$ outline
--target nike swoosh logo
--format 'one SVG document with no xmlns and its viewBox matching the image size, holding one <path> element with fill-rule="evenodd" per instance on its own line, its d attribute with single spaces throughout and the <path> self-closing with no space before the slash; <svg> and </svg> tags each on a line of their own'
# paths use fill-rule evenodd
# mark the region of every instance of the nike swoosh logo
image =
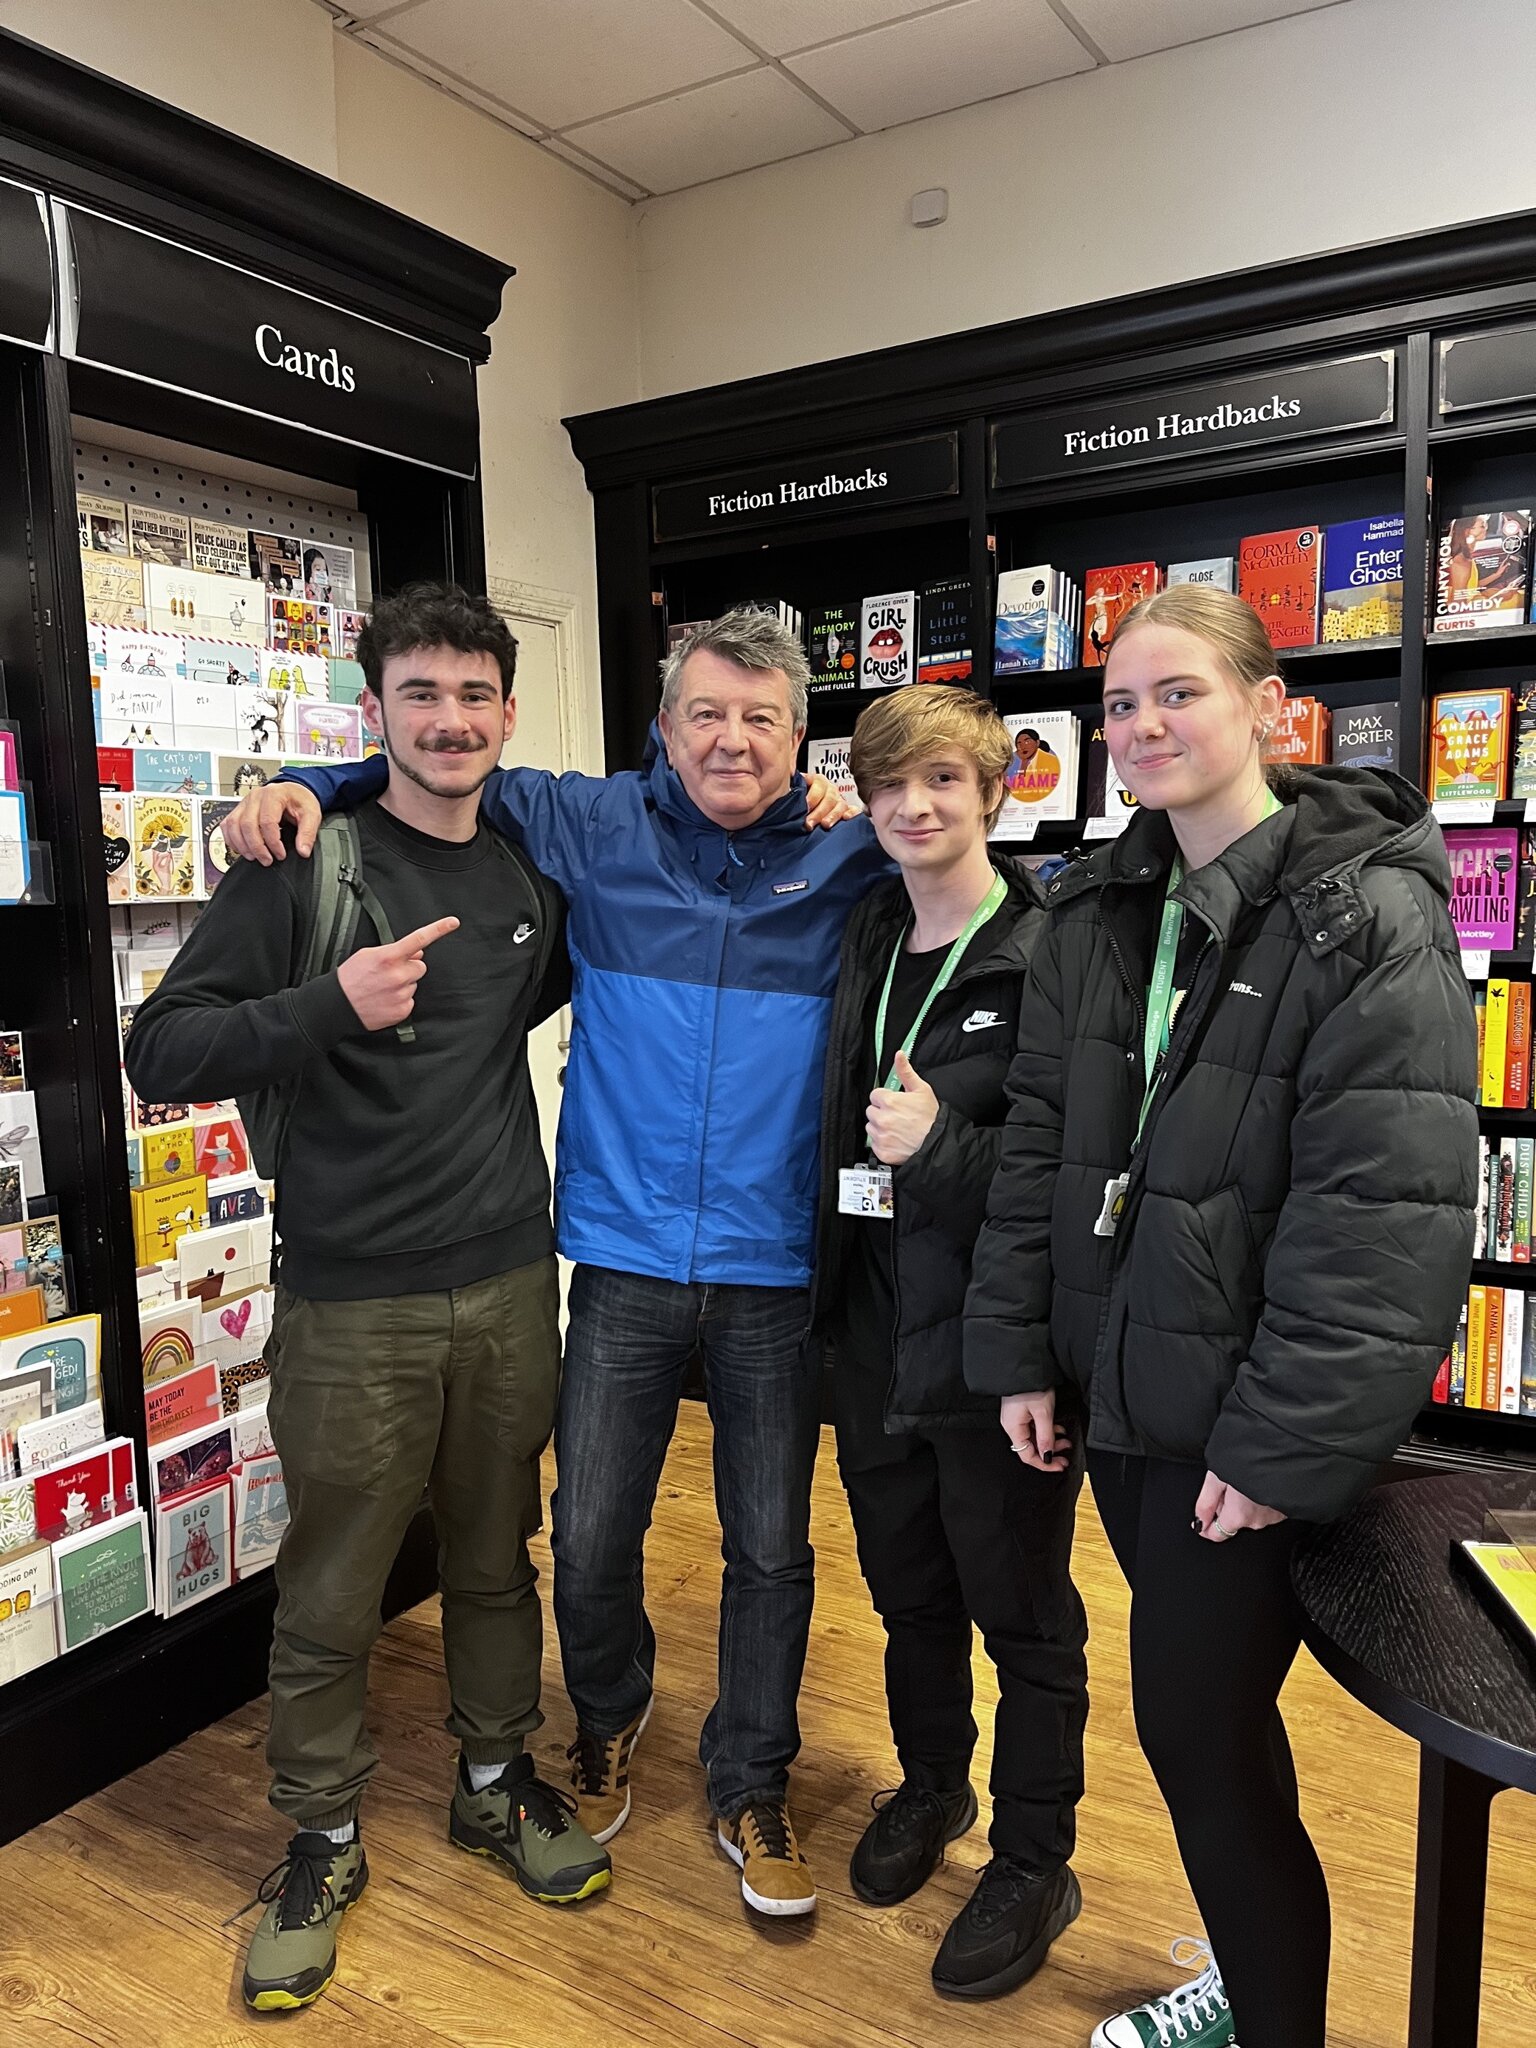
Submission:
<svg viewBox="0 0 1536 2048">
<path fill-rule="evenodd" d="M 521 945 L 534 934 L 536 927 L 531 924 L 524 923 L 517 928 L 512 936 L 512 944 Z"/>
<path fill-rule="evenodd" d="M 988 1013 L 978 1012 L 963 1022 L 961 1028 L 963 1033 L 971 1033 L 978 1030 L 995 1027 L 1001 1023 L 1001 1017 L 996 1013 Z"/>
</svg>

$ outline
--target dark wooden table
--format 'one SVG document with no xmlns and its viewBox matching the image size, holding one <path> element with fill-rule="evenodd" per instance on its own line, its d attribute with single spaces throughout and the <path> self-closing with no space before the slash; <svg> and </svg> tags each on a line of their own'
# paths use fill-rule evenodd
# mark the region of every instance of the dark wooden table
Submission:
<svg viewBox="0 0 1536 2048">
<path fill-rule="evenodd" d="M 1298 1549 L 1294 1579 L 1306 1616 L 1306 1641 L 1320 1663 L 1355 1698 L 1420 1744 L 1420 1790 L 1408 2048 L 1475 2048 L 1478 2039 L 1490 1804 L 1507 1787 L 1536 1793 L 1536 1673 L 1449 1561 L 1453 1541 L 1481 1536 L 1488 1507 L 1536 1508 L 1536 1476 L 1442 1476 L 1379 1486 L 1341 1521 L 1318 1531 Z"/>
</svg>

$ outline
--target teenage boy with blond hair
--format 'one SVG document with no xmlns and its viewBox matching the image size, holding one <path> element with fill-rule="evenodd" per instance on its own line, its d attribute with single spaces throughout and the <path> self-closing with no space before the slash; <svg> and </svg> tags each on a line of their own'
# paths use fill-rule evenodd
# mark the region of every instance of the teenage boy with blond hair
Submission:
<svg viewBox="0 0 1536 2048">
<path fill-rule="evenodd" d="M 995 709 L 968 691 L 918 684 L 874 703 L 855 727 L 850 766 L 882 849 L 901 869 L 854 910 L 844 937 L 826 1067 L 815 1320 L 835 1337 L 834 1407 L 840 1467 L 852 1510 L 861 1566 L 886 1629 L 886 1690 L 902 1781 L 868 1827 L 851 1860 L 852 1888 L 867 1903 L 889 1907 L 914 1894 L 978 1814 L 968 1772 L 975 1743 L 970 1666 L 972 1626 L 979 1627 L 1000 1681 L 992 1773 L 991 1861 L 943 1939 L 932 1969 L 936 1989 L 956 1997 L 994 1997 L 1027 1980 L 1082 1904 L 1071 1866 L 1087 1704 L 1084 1612 L 1069 1573 L 1080 1464 L 1064 1458 L 1055 1477 L 1027 1469 L 997 1424 L 996 1400 L 969 1395 L 962 1371 L 962 1316 L 972 1257 L 1001 1150 L 1008 1074 L 1031 953 L 1044 924 L 1043 894 L 1024 863 L 988 849 L 1014 744 Z"/>
</svg>

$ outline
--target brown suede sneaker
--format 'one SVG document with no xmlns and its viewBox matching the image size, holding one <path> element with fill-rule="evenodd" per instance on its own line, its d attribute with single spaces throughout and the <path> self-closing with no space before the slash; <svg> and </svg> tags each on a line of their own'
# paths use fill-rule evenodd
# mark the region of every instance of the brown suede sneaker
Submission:
<svg viewBox="0 0 1536 2048">
<path fill-rule="evenodd" d="M 649 1720 L 654 1702 L 654 1694 L 640 1714 L 615 1736 L 605 1738 L 578 1728 L 577 1737 L 565 1753 L 572 1760 L 571 1781 L 575 1795 L 578 1822 L 595 1843 L 603 1845 L 619 1832 L 629 1817 L 631 1806 L 629 1770 L 632 1753 Z"/>
<path fill-rule="evenodd" d="M 805 1915 L 816 1909 L 817 1897 L 813 1876 L 796 1840 L 786 1806 L 781 1802 L 761 1801 L 751 1803 L 731 1821 L 718 1821 L 719 1846 L 742 1869 L 741 1888 L 745 1901 L 758 1912 L 777 1917 Z"/>
</svg>

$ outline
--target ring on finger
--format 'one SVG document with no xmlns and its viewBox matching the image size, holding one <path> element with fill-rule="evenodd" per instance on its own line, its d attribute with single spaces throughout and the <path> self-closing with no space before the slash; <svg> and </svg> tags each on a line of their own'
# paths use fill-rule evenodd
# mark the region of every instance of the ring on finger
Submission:
<svg viewBox="0 0 1536 2048">
<path fill-rule="evenodd" d="M 1236 1532 L 1227 1530 L 1221 1522 L 1219 1515 L 1212 1515 L 1212 1526 L 1223 1540 L 1229 1540 Z"/>
</svg>

